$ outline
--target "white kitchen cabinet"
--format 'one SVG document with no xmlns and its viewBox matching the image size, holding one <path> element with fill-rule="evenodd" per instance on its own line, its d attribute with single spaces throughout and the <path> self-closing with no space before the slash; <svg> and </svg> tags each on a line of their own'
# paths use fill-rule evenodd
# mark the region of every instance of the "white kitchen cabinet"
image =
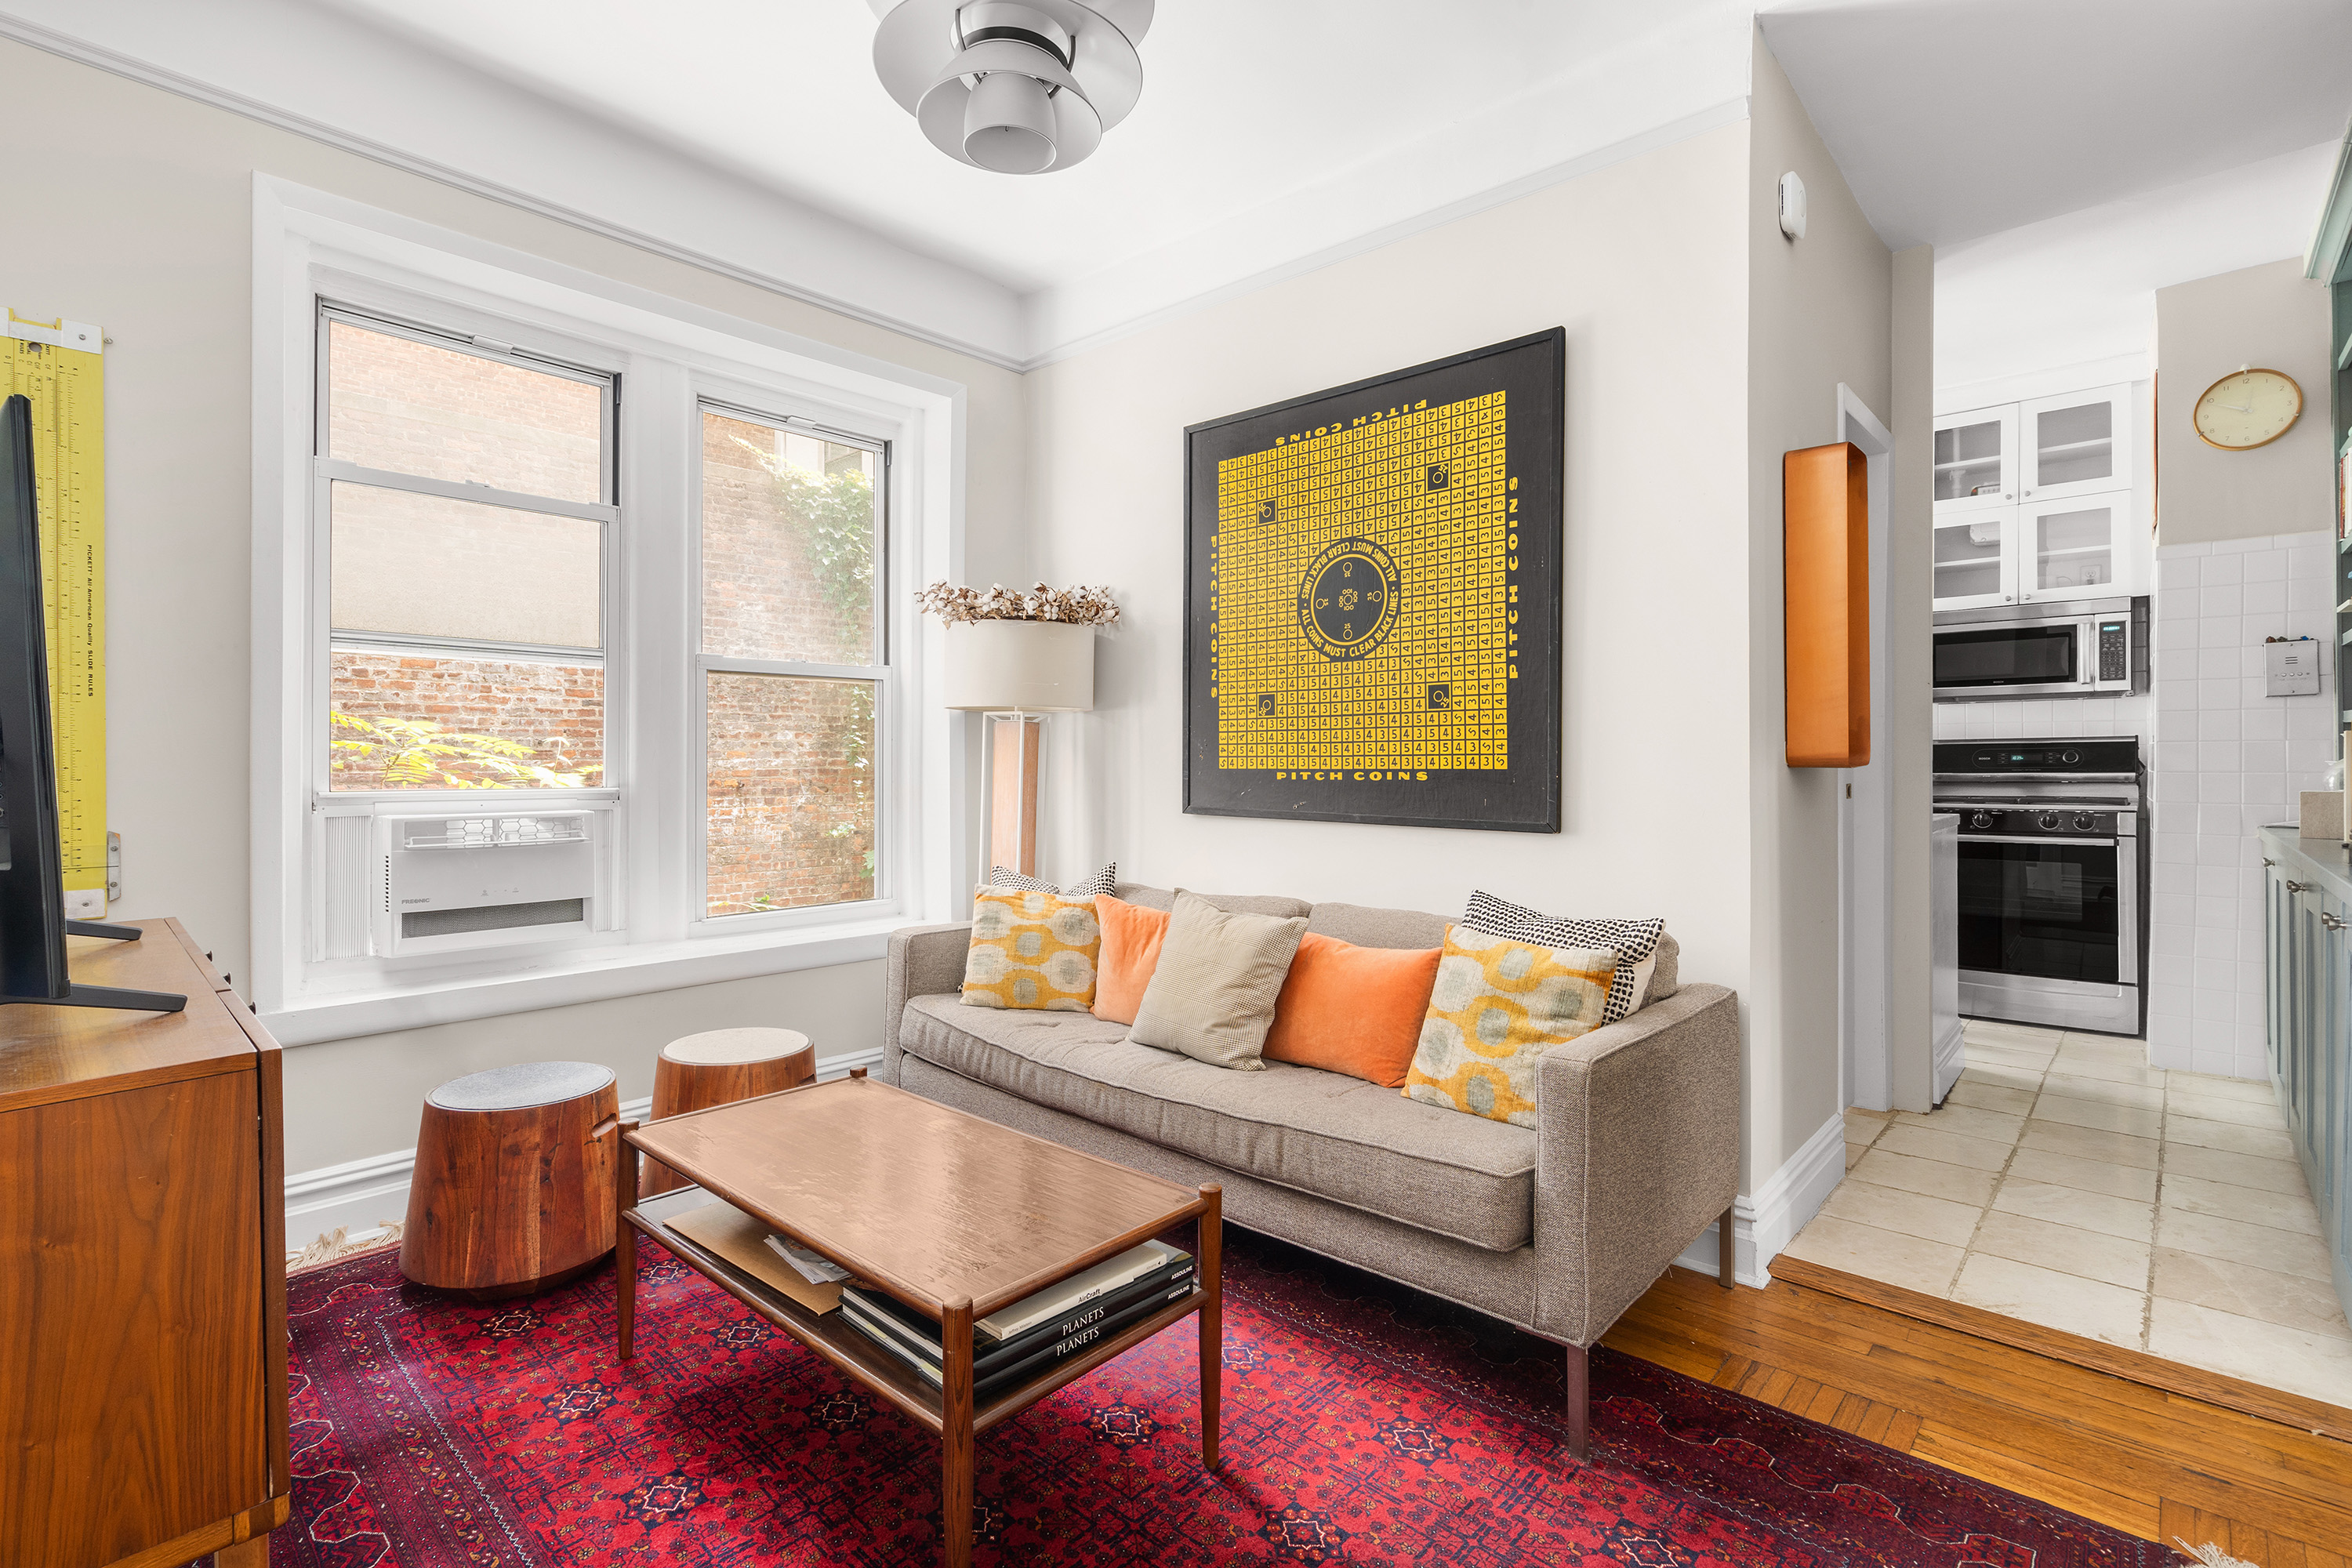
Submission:
<svg viewBox="0 0 2352 1568">
<path fill-rule="evenodd" d="M 2025 506 L 1984 510 L 1934 521 L 1932 558 L 1934 608 L 1940 611 L 2000 605 L 2121 597 L 2148 593 L 2142 556 L 2134 534 L 2134 492 L 2125 489 Z"/>
<path fill-rule="evenodd" d="M 2018 405 L 2010 405 L 1937 418 L 1933 435 L 1933 490 L 1935 516 L 1939 523 L 1951 515 L 2013 504 L 2019 500 Z"/>
<path fill-rule="evenodd" d="M 2132 491 L 2126 489 L 2028 504 L 2019 510 L 2017 590 L 2020 602 L 2104 598 L 2147 592 L 2135 579 L 2133 542 L 2129 531 L 2134 512 Z"/>
<path fill-rule="evenodd" d="M 2015 602 L 2018 576 L 2020 512 L 2016 507 L 1968 512 L 1957 518 L 1935 520 L 1933 556 L 1934 607 L 1938 610 L 1971 608 Z"/>
<path fill-rule="evenodd" d="M 2122 384 L 2031 401 L 2016 405 L 2017 447 L 2021 470 L 2019 500 L 2029 505 L 2128 489 L 2133 485 L 2133 410 L 2130 385 Z"/>
</svg>

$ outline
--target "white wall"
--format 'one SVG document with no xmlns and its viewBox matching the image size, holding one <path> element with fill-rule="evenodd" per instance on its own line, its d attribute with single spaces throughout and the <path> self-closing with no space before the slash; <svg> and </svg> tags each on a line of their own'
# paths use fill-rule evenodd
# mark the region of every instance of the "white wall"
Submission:
<svg viewBox="0 0 2352 1568">
<path fill-rule="evenodd" d="M 118 918 L 177 914 L 238 984 L 247 975 L 252 173 L 257 169 L 677 298 L 961 382 L 968 387 L 970 573 L 981 580 L 1018 577 L 1025 444 L 1020 380 L 1012 373 L 775 294 L 406 174 L 225 111 L 0 40 L 13 141 L 5 246 L 0 246 L 0 301 L 25 315 L 91 321 L 106 330 L 110 826 L 124 837 L 124 894 Z M 560 1054 L 613 1065 L 625 1100 L 649 1092 L 653 1054 L 671 1036 L 730 1023 L 771 1022 L 807 1027 L 827 1056 L 878 1046 L 879 964 L 871 963 L 290 1050 L 286 1058 L 288 1167 L 296 1172 L 414 1144 L 417 1106 L 435 1083 L 488 1063 Z"/>
<path fill-rule="evenodd" d="M 2336 751 L 2335 709 L 2337 698 L 2331 531 L 2161 545 L 2157 559 L 2156 739 L 2150 785 L 2153 840 L 2147 1040 L 2151 1065 L 2255 1079 L 2265 1078 L 2262 874 L 2257 826 L 2296 820 L 2299 791 L 2318 789 Z M 2322 661 L 2321 692 L 2278 699 L 2265 696 L 2263 637 L 2313 637 Z"/>
<path fill-rule="evenodd" d="M 2158 351 L 2163 391 L 2158 419 L 2159 542 L 2168 544 L 2273 536 L 2307 531 L 2335 531 L 2336 508 L 2328 408 L 2331 383 L 2328 290 L 2304 277 L 2302 260 L 2288 258 L 2163 289 L 2156 293 Z M 2282 371 L 2296 379 L 2305 401 L 2302 418 L 2284 436 L 2255 450 L 2224 452 L 2198 436 L 2191 418 L 2195 401 L 2212 382 L 2248 364 Z"/>
<path fill-rule="evenodd" d="M 1754 44 L 1747 220 L 1749 259 L 1748 359 L 1749 801 L 1751 821 L 1749 1115 L 1751 1179 L 1769 1174 L 1842 1112 L 1838 922 L 1841 770 L 1790 768 L 1786 762 L 1782 472 L 1784 453 L 1844 438 L 1833 403 L 1837 384 L 1846 383 L 1883 423 L 1892 416 L 1892 264 L 1759 32 Z M 1808 188 L 1809 228 L 1803 240 L 1788 239 L 1778 226 L 1778 182 L 1793 170 Z M 1882 729 L 1891 741 L 1910 726 L 1924 731 L 1927 716 L 1912 704 L 1874 718 L 1874 754 Z M 1925 616 L 1901 601 L 1890 605 L 1889 639 L 1924 634 Z"/>
<path fill-rule="evenodd" d="M 1127 875 L 1154 882 L 1455 911 L 1478 886 L 1550 910 L 1664 915 L 1684 947 L 1683 973 L 1748 991 L 1750 973 L 1745 307 L 1748 132 L 1725 127 L 1042 368 L 1030 375 L 1036 569 L 1050 581 L 1107 582 L 1119 593 L 1125 620 L 1099 647 L 1096 711 L 1054 722 L 1064 766 L 1048 773 L 1043 871 L 1066 876 L 1116 857 Z M 1182 812 L 1183 426 L 1556 325 L 1566 326 L 1562 832 L 1552 837 L 1188 816 Z"/>
<path fill-rule="evenodd" d="M 1759 50 L 1752 124 L 1713 131 L 1045 367 L 1030 375 L 1035 563 L 1049 581 L 1105 581 L 1119 591 L 1127 618 L 1100 647 L 1096 711 L 1059 725 L 1062 764 L 1049 771 L 1045 873 L 1067 876 L 1116 857 L 1128 875 L 1157 882 L 1453 910 L 1478 886 L 1550 910 L 1664 915 L 1684 947 L 1684 973 L 1740 990 L 1749 1023 L 1748 1185 L 1752 1192 L 1837 1112 L 1836 941 L 1836 778 L 1785 767 L 1780 673 L 1780 454 L 1836 438 L 1834 386 L 1844 380 L 1889 416 L 1892 268 L 1770 58 Z M 1554 325 L 1567 327 L 1563 826 L 1556 837 L 1198 816 L 1182 813 L 1183 426 Z M 1790 248 L 1771 217 L 1774 183 L 1799 167 L 1811 193 L 1812 235 Z M 1925 703 L 1907 721 L 1926 738 Z"/>
</svg>

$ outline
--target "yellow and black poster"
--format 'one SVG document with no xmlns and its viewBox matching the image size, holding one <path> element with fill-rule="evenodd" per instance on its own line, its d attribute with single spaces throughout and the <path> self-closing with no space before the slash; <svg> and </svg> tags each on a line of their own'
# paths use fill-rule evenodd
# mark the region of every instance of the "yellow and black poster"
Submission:
<svg viewBox="0 0 2352 1568">
<path fill-rule="evenodd" d="M 1564 331 L 1558 329 L 1187 429 L 1187 810 L 1193 813 L 1540 832 L 1559 830 L 1561 419 Z"/>
</svg>

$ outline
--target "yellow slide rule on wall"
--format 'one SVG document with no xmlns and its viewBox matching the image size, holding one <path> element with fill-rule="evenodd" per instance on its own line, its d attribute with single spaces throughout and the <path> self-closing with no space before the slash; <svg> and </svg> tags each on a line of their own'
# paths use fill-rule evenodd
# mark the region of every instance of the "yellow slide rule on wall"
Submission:
<svg viewBox="0 0 2352 1568">
<path fill-rule="evenodd" d="M 103 337 L 86 322 L 23 321 L 10 309 L 0 345 L 0 396 L 21 394 L 30 400 L 65 889 L 105 889 L 108 879 L 104 600 Z"/>
</svg>

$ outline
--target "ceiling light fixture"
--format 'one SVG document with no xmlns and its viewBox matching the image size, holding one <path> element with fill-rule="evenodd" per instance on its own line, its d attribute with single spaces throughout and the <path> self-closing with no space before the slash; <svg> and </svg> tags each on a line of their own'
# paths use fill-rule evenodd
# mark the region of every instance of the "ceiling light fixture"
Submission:
<svg viewBox="0 0 2352 1568">
<path fill-rule="evenodd" d="M 1066 168 L 1093 153 L 1106 131 L 1129 115 L 1140 95 L 1141 71 L 1137 47 L 1153 18 L 1153 0 L 868 0 L 880 18 L 874 51 L 876 69 L 886 88 L 940 150 L 968 164 L 1003 174 L 1032 174 Z"/>
</svg>

